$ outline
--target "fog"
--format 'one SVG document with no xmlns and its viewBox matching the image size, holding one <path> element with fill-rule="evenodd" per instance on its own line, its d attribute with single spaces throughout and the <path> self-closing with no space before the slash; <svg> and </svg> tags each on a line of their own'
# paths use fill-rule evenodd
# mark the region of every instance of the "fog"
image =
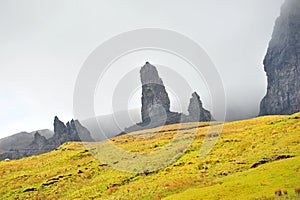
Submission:
<svg viewBox="0 0 300 200">
<path fill-rule="evenodd" d="M 0 138 L 22 131 L 31 131 L 47 128 L 52 129 L 53 119 L 56 114 L 62 121 L 69 121 L 73 116 L 73 92 L 78 74 L 87 57 L 103 42 L 118 34 L 128 31 L 141 28 L 152 27 L 173 30 L 188 37 L 199 44 L 206 52 L 214 64 L 220 75 L 225 89 L 227 109 L 227 120 L 234 120 L 252 117 L 257 115 L 259 111 L 259 104 L 266 91 L 267 84 L 262 62 L 266 52 L 276 18 L 279 16 L 282 0 L 192 0 L 186 1 L 176 0 L 154 1 L 114 0 L 107 1 L 51 0 L 40 1 L 36 0 L 0 0 L 0 117 L 1 121 L 0 132 Z M 146 61 L 164 66 L 184 67 L 173 59 L 168 59 L 162 54 L 155 52 L 145 52 L 141 54 L 133 54 L 120 60 L 114 67 L 140 68 Z M 112 98 L 113 84 L 105 84 L 106 97 L 101 96 L 98 90 L 95 94 L 95 102 L 102 98 L 100 106 L 95 104 L 97 115 L 105 115 L 112 112 Z M 200 95 L 206 108 L 210 109 L 210 98 L 208 94 L 198 81 L 191 78 L 189 82 Z M 129 109 L 140 108 L 140 90 L 136 90 L 127 101 Z M 180 110 L 175 97 L 169 89 L 172 103 L 172 110 Z M 164 74 L 162 70 L 160 74 L 166 86 L 174 84 L 169 78 L 164 79 Z M 116 84 L 121 76 L 111 73 L 109 78 L 114 79 Z M 189 97 L 183 97 L 183 102 L 187 105 Z M 140 83 L 137 72 L 135 83 Z"/>
</svg>

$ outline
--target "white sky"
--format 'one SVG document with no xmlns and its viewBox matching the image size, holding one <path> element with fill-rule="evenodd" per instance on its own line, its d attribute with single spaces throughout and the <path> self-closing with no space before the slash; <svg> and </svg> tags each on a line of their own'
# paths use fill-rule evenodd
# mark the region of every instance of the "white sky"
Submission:
<svg viewBox="0 0 300 200">
<path fill-rule="evenodd" d="M 109 0 L 105 1 L 95 0 L 84 1 L 74 0 L 26 0 L 0 0 L 0 138 L 22 131 L 31 131 L 46 128 L 52 129 L 53 118 L 56 114 L 64 121 L 71 120 L 73 109 L 73 93 L 75 81 L 82 64 L 92 51 L 106 40 L 117 34 L 135 29 L 148 27 L 163 28 L 173 30 L 188 36 L 205 49 L 220 73 L 225 87 L 228 105 L 228 112 L 236 119 L 249 117 L 257 115 L 260 101 L 266 91 L 266 79 L 262 63 L 272 32 L 275 21 L 279 14 L 283 0 L 168 0 L 154 0 L 150 1 L 142 0 Z M 130 107 L 140 106 L 139 96 L 135 95 L 135 100 L 130 100 Z M 137 60 L 132 63 L 140 66 L 144 64 L 145 60 Z M 103 113 L 107 113 L 111 110 L 107 108 Z"/>
</svg>

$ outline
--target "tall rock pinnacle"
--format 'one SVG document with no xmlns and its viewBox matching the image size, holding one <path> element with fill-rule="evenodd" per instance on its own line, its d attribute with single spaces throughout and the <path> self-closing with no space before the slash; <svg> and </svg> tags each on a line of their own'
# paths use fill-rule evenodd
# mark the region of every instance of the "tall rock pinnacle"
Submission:
<svg viewBox="0 0 300 200">
<path fill-rule="evenodd" d="M 163 82 L 159 76 L 156 67 L 152 65 L 148 62 L 146 62 L 146 64 L 141 68 L 140 73 L 141 80 L 142 86 L 142 109 L 141 113 L 142 115 L 142 121 L 145 122 L 150 120 L 151 116 L 161 115 L 160 114 L 160 112 L 165 112 L 166 114 L 170 112 L 170 101 L 164 85 Z"/>
<path fill-rule="evenodd" d="M 261 102 L 260 111 L 260 115 L 285 114 L 291 114 L 300 111 L 300 0 L 286 0 L 281 9 L 281 15 L 276 21 L 272 38 L 269 44 L 268 50 L 264 60 L 264 66 L 268 79 L 268 84 L 267 93 Z"/>
<path fill-rule="evenodd" d="M 53 125 L 54 127 L 54 132 L 57 137 L 61 137 L 59 136 L 62 135 L 66 132 L 67 132 L 67 128 L 63 122 L 59 120 L 60 119 L 56 116 L 55 116 Z"/>
</svg>

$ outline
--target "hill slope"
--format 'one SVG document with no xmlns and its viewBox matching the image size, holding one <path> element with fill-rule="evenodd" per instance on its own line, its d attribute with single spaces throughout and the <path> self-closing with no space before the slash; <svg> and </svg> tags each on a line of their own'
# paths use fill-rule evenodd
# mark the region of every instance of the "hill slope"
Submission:
<svg viewBox="0 0 300 200">
<path fill-rule="evenodd" d="M 282 191 L 286 190 L 288 194 L 293 194 L 295 185 L 300 185 L 300 178 L 299 180 L 300 172 L 299 170 L 300 156 L 286 160 L 281 160 L 276 162 L 268 163 L 256 169 L 251 169 L 247 171 L 234 174 L 230 176 L 222 178 L 219 178 L 214 181 L 212 186 L 202 187 L 197 187 L 189 189 L 181 193 L 170 196 L 164 199 L 174 200 L 179 199 L 226 199 L 230 200 L 237 199 L 254 199 L 258 197 L 265 198 L 268 196 L 273 196 L 273 194 L 277 189 Z M 295 197 L 297 195 L 289 195 L 290 198 Z M 300 199 L 300 196 L 297 198 Z"/>
<path fill-rule="evenodd" d="M 237 199 L 269 198 L 274 197 L 274 191 L 278 189 L 287 190 L 290 198 L 297 198 L 294 189 L 300 185 L 300 114 L 289 116 L 275 116 L 261 117 L 248 120 L 226 123 L 222 133 L 211 152 L 205 158 L 199 159 L 199 152 L 208 128 L 208 124 L 198 123 L 186 123 L 178 132 L 188 135 L 195 130 L 196 135 L 189 147 L 177 161 L 152 173 L 130 173 L 113 169 L 123 160 L 115 160 L 111 163 L 97 160 L 92 154 L 98 146 L 105 150 L 107 144 L 112 143 L 128 151 L 143 154 L 163 149 L 175 137 L 177 125 L 171 125 L 158 129 L 146 130 L 124 135 L 102 143 L 66 143 L 55 151 L 45 154 L 8 162 L 0 161 L 0 197 L 4 199 L 33 199 L 74 199 L 78 198 L 85 199 L 159 199 L 165 197 L 172 199 L 218 199 L 222 198 Z"/>
</svg>

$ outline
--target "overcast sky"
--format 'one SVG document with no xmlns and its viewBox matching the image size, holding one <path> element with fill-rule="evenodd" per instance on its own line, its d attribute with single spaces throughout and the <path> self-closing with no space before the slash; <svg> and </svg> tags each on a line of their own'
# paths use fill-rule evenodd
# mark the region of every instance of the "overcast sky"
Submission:
<svg viewBox="0 0 300 200">
<path fill-rule="evenodd" d="M 117 34 L 135 29 L 150 27 L 169 29 L 185 35 L 197 42 L 207 53 L 215 65 L 221 76 L 227 97 L 228 111 L 236 119 L 254 116 L 258 114 L 259 104 L 266 91 L 266 79 L 262 63 L 272 32 L 275 20 L 279 15 L 280 7 L 284 0 L 178 0 L 154 0 L 150 1 L 140 0 L 91 0 L 87 1 L 69 0 L 26 0 L 0 0 L 0 118 L 1 122 L 0 131 L 0 138 L 9 135 L 22 131 L 32 131 L 45 128 L 52 129 L 53 119 L 56 114 L 64 121 L 70 120 L 73 116 L 73 94 L 76 78 L 82 65 L 92 51 L 105 41 Z M 142 66 L 146 60 L 139 56 L 137 60 L 132 56 L 131 65 Z M 138 93 L 133 95 L 130 107 L 136 107 L 140 106 Z M 97 113 L 109 114 L 110 108 Z M 156 57 L 155 63 L 165 64 Z M 203 100 L 205 105 L 206 99 L 204 94 Z"/>
</svg>

